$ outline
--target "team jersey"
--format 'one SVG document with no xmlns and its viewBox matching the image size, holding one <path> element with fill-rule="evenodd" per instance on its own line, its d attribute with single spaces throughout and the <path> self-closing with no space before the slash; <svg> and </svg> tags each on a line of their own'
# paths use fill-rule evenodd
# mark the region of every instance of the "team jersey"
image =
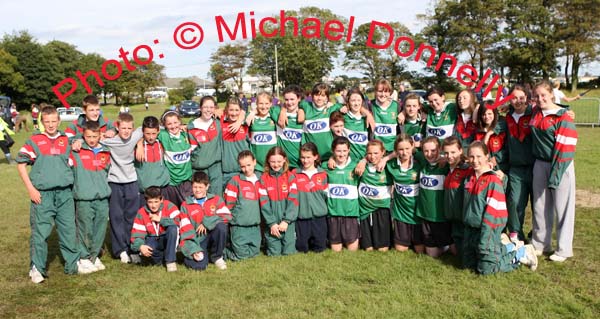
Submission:
<svg viewBox="0 0 600 319">
<path fill-rule="evenodd" d="M 357 161 L 365 157 L 366 153 L 366 146 L 369 140 L 369 132 L 367 129 L 366 121 L 366 117 L 361 115 L 357 116 L 349 112 L 344 115 L 344 135 L 349 139 L 350 143 L 350 157 Z"/>
<path fill-rule="evenodd" d="M 497 168 L 503 170 L 504 172 L 508 172 L 509 161 L 508 156 L 509 155 L 507 150 L 506 143 L 507 134 L 506 133 L 506 123 L 503 118 L 500 118 L 495 128 L 494 129 L 494 133 L 490 136 L 488 141 L 486 145 L 487 146 L 491 156 L 495 158 L 497 164 Z M 478 131 L 475 136 L 475 140 L 483 141 L 487 133 L 485 132 Z"/>
<path fill-rule="evenodd" d="M 397 135 L 397 131 L 398 125 L 397 121 L 398 109 L 398 105 L 396 101 L 392 101 L 388 107 L 384 109 L 382 106 L 378 105 L 376 100 L 372 100 L 372 110 L 375 123 L 374 138 L 383 141 L 386 151 L 391 152 L 394 150 L 394 141 Z"/>
<path fill-rule="evenodd" d="M 170 181 L 170 175 L 163 158 L 164 150 L 160 142 L 156 141 L 154 143 L 150 144 L 145 141 L 143 142 L 144 162 L 135 161 L 134 164 L 138 180 L 138 185 L 141 193 L 143 193 L 147 187 L 154 186 L 163 187 L 168 185 Z"/>
<path fill-rule="evenodd" d="M 333 140 L 333 136 L 330 131 L 329 122 L 329 117 L 334 111 L 338 111 L 342 106 L 339 104 L 334 104 L 330 106 L 325 106 L 320 109 L 315 106 L 312 102 L 302 101 L 299 106 L 305 111 L 305 119 L 303 127 L 302 145 L 310 141 L 315 144 L 323 162 L 328 161 L 331 156 L 331 145 Z"/>
<path fill-rule="evenodd" d="M 177 221 L 179 218 L 180 211 L 175 205 L 167 200 L 163 200 L 159 208 L 158 213 L 161 218 L 159 222 L 153 222 L 150 217 L 150 211 L 147 206 L 141 207 L 138 211 L 133 223 L 133 226 L 131 232 L 131 248 L 135 251 L 139 251 L 141 246 L 145 244 L 145 240 L 147 236 L 157 237 L 165 233 L 168 226 L 177 225 Z"/>
<path fill-rule="evenodd" d="M 285 220 L 289 224 L 295 221 L 298 215 L 298 199 L 297 188 L 294 175 L 289 172 L 284 172 L 280 171 L 276 172 L 271 170 L 268 174 L 264 173 L 260 179 L 260 199 L 261 213 L 268 228 Z"/>
<path fill-rule="evenodd" d="M 454 133 L 454 127 L 457 121 L 457 107 L 455 103 L 450 103 L 445 105 L 444 109 L 441 112 L 437 113 L 430 106 L 426 106 L 428 114 L 426 124 L 426 137 L 430 136 L 434 136 L 438 138 L 442 143 L 445 138 L 452 136 Z"/>
<path fill-rule="evenodd" d="M 200 118 L 198 118 L 188 124 L 188 133 L 190 144 L 192 145 L 193 149 L 191 156 L 192 169 L 197 170 L 203 170 L 222 160 L 222 147 L 223 139 L 221 133 L 221 128 L 220 121 L 212 118 L 207 122 L 205 122 Z"/>
<path fill-rule="evenodd" d="M 389 208 L 391 196 L 390 187 L 392 182 L 392 178 L 386 170 L 379 172 L 376 169 L 374 165 L 369 163 L 359 180 L 358 190 L 360 214 L 359 219 L 366 219 L 370 213 L 380 208 Z"/>
<path fill-rule="evenodd" d="M 181 132 L 177 135 L 173 135 L 163 129 L 158 133 L 158 138 L 164 149 L 164 154 L 165 164 L 169 172 L 170 178 L 169 185 L 176 186 L 182 183 L 182 182 L 190 180 L 192 176 L 192 167 L 190 159 L 190 155 L 192 148 L 185 133 Z"/>
<path fill-rule="evenodd" d="M 231 123 L 226 121 L 222 118 L 220 122 L 222 128 L 221 133 L 223 139 L 222 169 L 224 173 L 239 172 L 238 155 L 241 151 L 248 150 L 250 149 L 249 144 L 249 130 L 246 124 L 240 126 L 239 130 L 235 133 L 230 133 L 228 130 Z"/>
<path fill-rule="evenodd" d="M 312 175 L 299 168 L 291 172 L 295 175 L 296 183 L 298 190 L 298 200 L 299 206 L 298 219 L 309 219 L 319 217 L 326 216 L 328 212 L 327 207 L 327 192 L 328 184 L 327 173 L 323 170 L 319 168 Z"/>
<path fill-rule="evenodd" d="M 250 148 L 256 158 L 257 163 L 255 170 L 262 172 L 264 170 L 264 166 L 268 150 L 277 145 L 276 124 L 269 114 L 268 116 L 262 117 L 263 118 L 256 116 L 250 128 Z"/>
<path fill-rule="evenodd" d="M 69 163 L 72 168 L 74 177 L 73 190 L 73 198 L 76 200 L 89 200 L 104 199 L 109 197 L 111 193 L 111 189 L 108 184 L 108 173 L 110 166 L 110 152 L 108 148 L 100 145 L 99 150 L 94 151 L 84 142 L 81 148 L 78 152 L 71 152 Z"/>
<path fill-rule="evenodd" d="M 354 217 L 359 217 L 358 191 L 357 188 L 359 180 L 358 176 L 355 176 L 354 171 L 356 164 L 349 157 L 345 165 L 337 165 L 336 168 L 327 170 L 328 182 L 328 210 L 329 216 Z"/>
<path fill-rule="evenodd" d="M 468 164 L 463 163 L 450 171 L 444 181 L 444 208 L 445 216 L 447 220 L 463 222 L 463 208 L 464 188 L 467 178 L 472 174 L 473 170 Z"/>
<path fill-rule="evenodd" d="M 432 164 L 423 159 L 422 164 L 419 181 L 419 188 L 420 188 L 417 205 L 417 214 L 421 219 L 433 222 L 444 222 L 446 221 L 444 209 L 444 182 L 449 170 L 448 166 L 441 167 L 437 164 Z M 419 161 L 420 155 L 417 153 L 416 157 Z"/>
<path fill-rule="evenodd" d="M 290 169 L 295 168 L 299 166 L 299 151 L 302 139 L 303 131 L 303 125 L 297 123 L 297 113 L 293 114 L 287 113 L 288 122 L 287 126 L 283 129 L 277 126 L 277 145 L 281 147 L 285 151 L 289 161 L 289 165 Z M 272 107 L 272 117 L 274 121 L 279 117 L 280 111 L 280 107 Z"/>
<path fill-rule="evenodd" d="M 477 177 L 474 172 L 468 177 L 465 185 L 464 198 L 464 224 L 474 228 L 503 229 L 507 223 L 508 214 L 506 206 L 505 195 L 501 180 L 496 175 L 493 171 L 488 171 Z"/>
<path fill-rule="evenodd" d="M 422 121 L 418 119 L 416 120 L 411 120 L 413 121 L 406 120 L 402 126 L 401 124 L 401 132 L 407 134 L 412 137 L 412 138 L 414 142 L 421 142 L 425 134 L 425 122 Z"/>
<path fill-rule="evenodd" d="M 530 122 L 533 138 L 533 156 L 537 159 L 551 163 L 551 168 L 548 185 L 549 188 L 557 188 L 565 171 L 574 159 L 575 151 L 578 135 L 574 124 L 570 116 L 566 113 L 566 109 L 561 108 L 556 110 L 544 111 L 540 109 L 536 109 L 533 114 Z"/>
<path fill-rule="evenodd" d="M 260 184 L 258 180 L 260 177 L 260 172 L 255 175 L 258 179 L 254 182 L 247 179 L 247 177 L 243 174 L 235 175 L 228 183 L 224 192 L 224 199 L 227 206 L 231 212 L 232 218 L 230 222 L 231 225 L 242 226 L 252 226 L 260 224 L 260 202 L 259 202 L 261 191 Z"/>
<path fill-rule="evenodd" d="M 532 114 L 532 109 L 531 105 L 528 105 L 523 114 L 516 114 L 512 108 L 506 116 L 507 132 L 507 137 L 506 144 L 509 155 L 509 162 L 510 166 L 526 166 L 533 165 L 535 159 L 532 153 L 532 139 L 530 123 Z"/>
<path fill-rule="evenodd" d="M 409 224 L 420 224 L 421 220 L 417 217 L 416 212 L 417 198 L 419 195 L 419 178 L 421 167 L 420 163 L 412 158 L 410 166 L 407 168 L 402 168 L 398 159 L 393 159 L 387 162 L 386 169 L 390 176 L 393 183 L 393 194 L 392 217 L 395 220 Z"/>
<path fill-rule="evenodd" d="M 454 130 L 454 135 L 458 138 L 461 143 L 463 149 L 467 150 L 470 144 L 474 141 L 475 135 L 477 128 L 474 122 L 473 123 L 472 115 L 468 115 L 464 113 L 459 113 L 461 114 L 457 114 L 457 118 Z"/>
</svg>

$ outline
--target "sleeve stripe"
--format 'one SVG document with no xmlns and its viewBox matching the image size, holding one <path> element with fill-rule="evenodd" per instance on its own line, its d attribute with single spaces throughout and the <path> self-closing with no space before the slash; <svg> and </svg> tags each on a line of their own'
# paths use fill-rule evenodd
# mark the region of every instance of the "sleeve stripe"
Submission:
<svg viewBox="0 0 600 319">
<path fill-rule="evenodd" d="M 223 207 L 219 209 L 216 212 L 216 214 L 231 214 L 228 208 L 227 207 Z"/>
<path fill-rule="evenodd" d="M 174 218 L 178 216 L 180 213 L 180 211 L 178 210 L 174 210 L 172 213 L 171 211 L 170 218 Z"/>
<path fill-rule="evenodd" d="M 237 198 L 237 194 L 238 195 L 236 191 L 230 189 L 226 189 L 225 191 L 225 195 L 229 197 Z"/>
<path fill-rule="evenodd" d="M 183 230 L 183 226 L 184 227 L 188 225 L 190 225 L 190 222 L 188 218 L 183 218 L 180 223 L 180 226 Z"/>
<path fill-rule="evenodd" d="M 490 197 L 489 199 L 488 197 L 487 204 L 490 206 L 494 209 L 499 211 L 507 209 L 505 201 L 499 201 L 496 199 L 492 197 Z"/>
<path fill-rule="evenodd" d="M 566 145 L 576 145 L 577 141 L 577 138 L 575 137 L 570 137 L 563 135 L 559 134 L 556 139 L 557 139 L 557 142 Z"/>
<path fill-rule="evenodd" d="M 137 223 L 134 223 L 133 228 L 134 229 L 141 231 L 146 231 L 146 228 L 144 226 Z"/>
</svg>

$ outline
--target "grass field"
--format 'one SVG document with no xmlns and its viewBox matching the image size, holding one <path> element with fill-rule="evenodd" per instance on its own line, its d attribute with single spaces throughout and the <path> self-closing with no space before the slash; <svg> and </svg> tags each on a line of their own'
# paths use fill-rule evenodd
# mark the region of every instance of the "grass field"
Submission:
<svg viewBox="0 0 600 319">
<path fill-rule="evenodd" d="M 180 265 L 177 273 L 168 273 L 161 267 L 143 267 L 135 265 L 124 265 L 107 257 L 102 258 L 108 270 L 84 276 L 68 276 L 63 274 L 55 233 L 50 239 L 49 277 L 43 285 L 33 285 L 27 276 L 29 261 L 29 200 L 15 168 L 1 159 L 0 164 L 2 221 L 0 243 L 0 287 L 4 294 L 0 303 L 0 318 L 54 318 L 87 317 L 119 318 L 168 316 L 174 318 L 183 317 L 310 318 L 314 317 L 399 318 L 596 318 L 600 313 L 600 232 L 600 216 L 597 208 L 577 208 L 575 257 L 560 265 L 543 259 L 536 273 L 524 268 L 511 273 L 482 277 L 457 268 L 457 260 L 449 255 L 437 260 L 411 253 L 348 252 L 299 255 L 279 258 L 260 257 L 247 261 L 228 264 L 228 271 L 219 271 L 211 265 L 206 272 L 191 272 Z M 577 187 L 599 196 L 600 183 L 596 177 L 600 146 L 600 128 L 578 128 L 580 136 L 576 157 Z M 160 114 L 165 106 L 151 104 L 151 112 L 145 112 L 142 104 L 131 107 L 138 124 L 146 114 Z M 29 134 L 21 131 L 16 137 L 15 154 Z M 103 109 L 109 118 L 114 118 L 118 107 L 108 106 Z"/>
</svg>

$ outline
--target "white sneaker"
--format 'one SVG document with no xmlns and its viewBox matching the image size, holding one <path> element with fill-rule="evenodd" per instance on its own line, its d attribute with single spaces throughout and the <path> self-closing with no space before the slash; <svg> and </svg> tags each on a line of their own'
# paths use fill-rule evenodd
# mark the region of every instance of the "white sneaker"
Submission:
<svg viewBox="0 0 600 319">
<path fill-rule="evenodd" d="M 93 265 L 99 270 L 105 270 L 106 268 L 105 266 L 101 261 L 99 257 L 97 257 L 94 262 Z"/>
<path fill-rule="evenodd" d="M 177 266 L 175 262 L 171 262 L 173 263 L 167 263 L 166 266 L 167 272 L 173 272 L 177 271 Z"/>
<path fill-rule="evenodd" d="M 119 256 L 122 263 L 130 263 L 131 261 L 130 257 L 129 256 L 126 251 L 122 251 Z"/>
<path fill-rule="evenodd" d="M 520 259 L 519 262 L 524 265 L 529 266 L 532 271 L 536 271 L 538 264 L 537 252 L 533 246 L 531 245 L 526 245 L 524 246 L 525 250 L 525 256 Z"/>
<path fill-rule="evenodd" d="M 140 255 L 138 254 L 133 254 L 129 255 L 130 259 L 133 264 L 141 264 L 142 261 Z"/>
<path fill-rule="evenodd" d="M 558 255 L 555 253 L 548 258 L 552 261 L 557 262 L 563 262 L 567 260 L 567 257 L 563 257 Z"/>
<path fill-rule="evenodd" d="M 41 273 L 36 269 L 35 264 L 31 269 L 29 273 L 30 278 L 33 283 L 38 284 L 44 281 L 45 279 Z"/>
<path fill-rule="evenodd" d="M 501 233 L 500 237 L 501 241 L 501 242 L 503 245 L 507 245 L 507 244 L 511 243 L 511 241 L 507 234 L 505 233 Z"/>
<path fill-rule="evenodd" d="M 97 271 L 97 270 L 89 260 L 85 259 L 81 259 L 77 262 L 78 274 L 88 274 Z M 86 260 L 87 262 L 87 263 L 85 262 Z"/>
<path fill-rule="evenodd" d="M 222 257 L 220 258 L 214 262 L 215 266 L 219 269 L 221 270 L 225 270 L 227 269 L 227 265 L 224 259 Z"/>
</svg>

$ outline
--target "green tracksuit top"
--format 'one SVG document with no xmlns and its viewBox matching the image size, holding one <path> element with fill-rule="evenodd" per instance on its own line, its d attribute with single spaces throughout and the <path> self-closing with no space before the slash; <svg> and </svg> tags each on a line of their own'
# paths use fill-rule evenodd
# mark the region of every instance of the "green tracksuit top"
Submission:
<svg viewBox="0 0 600 319">
<path fill-rule="evenodd" d="M 390 186 L 392 182 L 392 178 L 386 170 L 378 172 L 373 164 L 367 164 L 366 168 L 362 175 L 358 186 L 358 190 L 360 213 L 359 219 L 362 220 L 366 219 L 370 213 L 380 208 L 390 208 L 391 195 Z"/>
<path fill-rule="evenodd" d="M 422 223 L 416 214 L 417 198 L 419 195 L 419 177 L 421 168 L 421 164 L 413 158 L 411 161 L 411 165 L 407 168 L 402 168 L 398 159 L 389 160 L 386 166 L 386 170 L 389 174 L 393 183 L 393 194 L 392 217 L 393 219 L 404 223 L 413 225 Z"/>
<path fill-rule="evenodd" d="M 260 172 L 256 172 L 257 181 L 255 182 L 249 181 L 244 174 L 237 175 L 230 179 L 224 191 L 224 200 L 232 215 L 232 219 L 229 223 L 236 226 L 254 226 L 260 224 L 261 215 L 259 198 L 260 199 L 261 191 L 262 193 L 259 181 L 261 176 Z"/>
<path fill-rule="evenodd" d="M 296 183 L 298 190 L 298 200 L 299 204 L 298 219 L 309 219 L 326 216 L 328 212 L 327 205 L 327 191 L 328 183 L 327 174 L 322 168 L 317 168 L 317 171 L 311 175 L 299 168 L 291 172 L 295 175 Z"/>
<path fill-rule="evenodd" d="M 516 115 L 512 108 L 506 116 L 506 121 L 508 133 L 507 136 L 506 144 L 509 156 L 509 166 L 529 166 L 534 164 L 535 159 L 532 153 L 533 146 L 531 128 L 529 124 L 532 114 L 532 108 L 529 104 L 521 116 Z"/>
<path fill-rule="evenodd" d="M 354 217 L 359 217 L 358 190 L 357 188 L 359 180 L 358 176 L 355 176 L 354 171 L 356 164 L 350 157 L 346 163 L 347 164 L 341 166 L 339 165 L 334 169 L 327 169 L 328 181 L 328 210 L 329 216 Z"/>
<path fill-rule="evenodd" d="M 170 175 L 163 158 L 164 150 L 160 142 L 157 141 L 151 145 L 145 141 L 143 142 L 144 162 L 135 161 L 134 164 L 136 171 L 140 193 L 143 193 L 148 187 L 153 186 L 164 187 L 168 185 L 170 181 Z"/>
<path fill-rule="evenodd" d="M 105 199 L 109 197 L 111 193 L 111 189 L 108 184 L 108 173 L 110 166 L 110 152 L 108 148 L 100 145 L 101 149 L 95 154 L 93 150 L 84 142 L 79 152 L 71 152 L 70 161 L 74 175 L 73 196 L 74 200 L 86 200 L 88 201 L 100 199 Z"/>
<path fill-rule="evenodd" d="M 218 119 L 213 118 L 208 122 L 203 122 L 201 118 L 198 118 L 188 124 L 188 134 L 191 146 L 194 148 L 191 155 L 192 168 L 195 170 L 204 170 L 216 163 L 222 161 L 222 146 L 223 140 L 220 122 Z"/>
</svg>

